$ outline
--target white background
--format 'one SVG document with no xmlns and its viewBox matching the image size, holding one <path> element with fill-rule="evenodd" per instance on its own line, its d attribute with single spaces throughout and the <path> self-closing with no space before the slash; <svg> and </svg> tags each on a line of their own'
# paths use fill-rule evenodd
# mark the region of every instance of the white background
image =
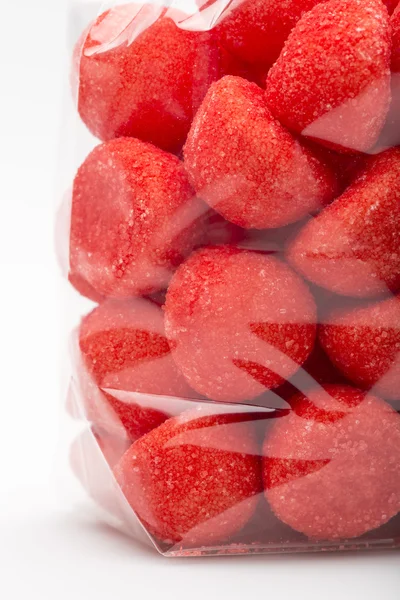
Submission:
<svg viewBox="0 0 400 600">
<path fill-rule="evenodd" d="M 66 55 L 66 14 L 62 0 L 1 0 L 0 71 L 0 350 L 0 599 L 5 600 L 108 600 L 116 598 L 216 599 L 220 598 L 237 600 L 254 596 L 273 600 L 294 597 L 298 599 L 400 600 L 400 553 L 203 559 L 165 559 L 104 526 L 89 521 L 75 511 L 67 511 L 55 494 L 52 475 L 57 444 L 60 407 L 59 373 L 62 338 L 60 299 L 61 282 L 53 251 L 53 224 L 57 193 L 61 190 L 55 178 L 59 153 L 63 91 L 67 76 Z"/>
</svg>

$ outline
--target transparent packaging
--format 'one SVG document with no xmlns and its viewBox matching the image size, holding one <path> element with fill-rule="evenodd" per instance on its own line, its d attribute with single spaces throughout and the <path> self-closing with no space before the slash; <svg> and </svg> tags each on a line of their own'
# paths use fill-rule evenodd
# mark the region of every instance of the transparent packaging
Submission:
<svg viewBox="0 0 400 600">
<path fill-rule="evenodd" d="M 71 67 L 64 133 L 63 202 L 58 214 L 57 249 L 65 277 L 66 312 L 69 331 L 70 383 L 65 408 L 71 473 L 90 501 L 91 513 L 166 556 L 187 556 L 400 548 L 400 198 L 400 12 L 390 0 L 251 0 L 148 3 L 86 2 L 71 2 Z"/>
</svg>

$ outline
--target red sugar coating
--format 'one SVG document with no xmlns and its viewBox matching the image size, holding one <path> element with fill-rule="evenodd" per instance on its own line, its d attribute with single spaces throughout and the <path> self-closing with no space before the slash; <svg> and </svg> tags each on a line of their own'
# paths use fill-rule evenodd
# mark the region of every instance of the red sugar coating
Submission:
<svg viewBox="0 0 400 600">
<path fill-rule="evenodd" d="M 218 26 L 216 30 L 224 47 L 242 60 L 252 63 L 258 63 L 270 67 L 277 59 L 290 32 L 303 14 L 318 4 L 322 0 L 289 0 L 285 2 L 281 0 L 236 0 L 231 10 Z"/>
<path fill-rule="evenodd" d="M 132 508 L 150 533 L 165 542 L 194 546 L 222 541 L 238 531 L 246 524 L 255 511 L 262 488 L 259 451 L 252 425 L 243 421 L 244 416 L 231 414 L 209 415 L 203 407 L 185 413 L 168 421 L 133 444 L 115 468 L 115 476 Z"/>
<path fill-rule="evenodd" d="M 363 388 L 369 389 L 373 387 L 373 392 L 389 399 L 400 399 L 400 297 L 394 297 L 387 300 L 363 306 L 350 310 L 341 310 L 333 311 L 327 318 L 325 324 L 320 327 L 319 337 L 320 341 L 333 363 L 352 381 Z"/>
<path fill-rule="evenodd" d="M 357 537 L 386 523 L 400 511 L 400 416 L 384 401 L 348 386 L 332 385 L 310 391 L 307 398 L 299 394 L 294 400 L 296 404 L 295 410 L 288 416 L 278 420 L 266 438 L 263 450 L 264 459 L 263 470 L 266 497 L 275 513 L 282 521 L 311 538 L 330 540 Z"/>
<path fill-rule="evenodd" d="M 199 241 L 202 220 L 207 208 L 201 201 L 195 198 L 181 163 L 176 157 L 153 146 L 132 138 L 120 138 L 100 145 L 91 152 L 78 171 L 74 181 L 70 243 L 70 262 L 72 276 L 76 279 L 84 280 L 98 295 L 120 297 L 150 293 L 166 287 L 174 269 Z"/>
<path fill-rule="evenodd" d="M 179 372 L 172 358 L 169 344 L 165 336 L 163 314 L 160 308 L 153 302 L 143 299 L 120 301 L 108 300 L 83 319 L 79 333 L 79 347 L 87 375 L 82 377 L 83 388 L 87 418 L 107 431 L 118 432 L 124 429 L 132 440 L 137 439 L 162 423 L 167 417 L 163 409 L 168 410 L 168 396 L 189 397 L 196 396 Z"/>
<path fill-rule="evenodd" d="M 307 287 L 287 266 L 271 256 L 229 247 L 203 249 L 192 255 L 179 269 L 171 282 L 167 295 L 165 310 L 167 336 L 172 345 L 174 358 L 190 385 L 200 393 L 214 400 L 232 402 L 251 399 L 280 384 L 294 373 L 307 358 L 313 347 L 316 331 L 316 309 L 314 301 Z"/>
<path fill-rule="evenodd" d="M 270 114 L 265 103 L 263 91 L 254 84 L 238 77 L 227 76 L 212 85 L 193 122 L 184 150 L 185 166 L 191 181 L 201 198 L 228 220 L 242 227 L 259 229 L 280 227 L 300 219 L 309 213 L 316 211 L 333 199 L 337 190 L 336 178 L 329 169 L 317 156 L 292 137 Z"/>
<path fill-rule="evenodd" d="M 347 191 L 306 225 L 288 249 L 288 257 L 292 264 L 306 277 L 315 283 L 337 293 L 357 297 L 369 297 L 389 291 L 396 291 L 400 286 L 400 256 L 398 238 L 400 227 L 400 149 L 392 149 L 369 159 L 366 167 Z"/>
<path fill-rule="evenodd" d="M 400 72 L 400 4 L 395 11 L 391 19 L 392 33 L 392 49 L 391 64 L 391 68 L 393 72 Z"/>
<path fill-rule="evenodd" d="M 318 5 L 302 17 L 291 33 L 279 58 L 268 74 L 266 89 L 267 104 L 272 114 L 290 129 L 314 139 L 330 147 L 355 151 L 368 151 L 376 142 L 386 117 L 390 100 L 390 30 L 388 13 L 380 0 L 331 0 Z"/>
<path fill-rule="evenodd" d="M 167 16 L 158 16 L 166 10 L 150 4 L 135 4 L 131 3 L 112 8 L 101 15 L 85 35 L 84 45 L 80 39 L 76 48 L 74 63 L 79 70 L 80 79 L 78 108 L 82 119 L 94 135 L 102 140 L 108 140 L 116 137 L 131 136 L 150 142 L 166 150 L 178 151 L 184 142 L 193 117 L 210 83 L 218 78 L 220 68 L 218 47 L 211 32 L 186 31 L 178 27 L 173 19 L 178 20 L 184 16 L 169 11 Z"/>
</svg>

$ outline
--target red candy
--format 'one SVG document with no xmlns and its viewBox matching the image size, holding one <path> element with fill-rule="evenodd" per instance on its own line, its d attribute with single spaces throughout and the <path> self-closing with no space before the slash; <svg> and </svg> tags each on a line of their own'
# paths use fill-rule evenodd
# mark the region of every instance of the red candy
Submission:
<svg viewBox="0 0 400 600">
<path fill-rule="evenodd" d="M 167 401 L 169 396 L 186 397 L 190 398 L 196 396 L 177 369 L 171 355 L 171 349 L 165 336 L 162 310 L 154 303 L 143 298 L 123 301 L 108 300 L 83 319 L 79 333 L 79 345 L 82 358 L 87 374 L 81 381 L 85 398 L 87 418 L 107 431 L 121 434 L 121 430 L 126 431 L 132 441 L 145 434 L 166 420 L 169 408 Z"/>
<path fill-rule="evenodd" d="M 131 136 L 150 142 L 166 150 L 179 151 L 189 130 L 192 119 L 211 82 L 219 77 L 219 52 L 212 33 L 206 32 L 186 31 L 178 27 L 172 19 L 183 20 L 185 15 L 169 12 L 167 16 L 159 16 L 162 12 L 162 7 L 149 4 L 126 4 L 114 8 L 102 14 L 85 34 L 82 49 L 82 39 L 78 43 L 75 54 L 75 68 L 79 68 L 79 89 L 78 106 L 81 117 L 93 134 L 102 140 L 109 140 L 116 137 Z"/>
<path fill-rule="evenodd" d="M 396 73 L 400 72 L 400 5 L 399 5 L 393 15 L 391 19 L 392 31 L 392 46 L 391 67 L 392 71 Z"/>
<path fill-rule="evenodd" d="M 301 18 L 291 33 L 279 58 L 270 71 L 267 79 L 266 94 L 267 103 L 271 113 L 290 129 L 317 140 L 325 145 L 341 149 L 366 152 L 375 144 L 384 123 L 390 100 L 390 31 L 388 13 L 380 0 L 331 0 L 318 5 Z"/>
<path fill-rule="evenodd" d="M 313 539 L 330 540 L 354 538 L 385 524 L 400 511 L 400 416 L 384 401 L 347 386 L 327 386 L 324 390 L 320 388 L 309 392 L 306 398 L 300 394 L 295 398 L 296 404 L 295 409 L 289 416 L 278 420 L 266 438 L 263 450 L 264 460 L 263 471 L 266 497 L 276 515 L 284 522 Z"/>
<path fill-rule="evenodd" d="M 273 257 L 230 247 L 204 249 L 194 254 L 176 273 L 168 290 L 165 308 L 167 336 L 172 345 L 174 358 L 185 377 L 194 389 L 214 400 L 234 402 L 251 399 L 263 393 L 267 389 L 276 387 L 292 375 L 307 358 L 313 347 L 316 331 L 316 308 L 313 298 L 304 283 L 285 265 Z"/>
<path fill-rule="evenodd" d="M 241 78 L 229 76 L 212 85 L 195 118 L 184 149 L 185 166 L 191 182 L 202 199 L 227 219 L 242 227 L 259 229 L 280 227 L 300 219 L 311 212 L 316 211 L 333 199 L 337 189 L 336 179 L 330 170 L 317 156 L 292 137 L 270 114 L 266 106 L 262 90 L 255 85 Z"/>
<path fill-rule="evenodd" d="M 258 63 L 270 67 L 277 59 L 290 32 L 302 15 L 322 0 L 291 0 L 284 2 L 280 0 L 240 0 L 233 3 L 233 7 L 217 28 L 222 44 L 231 52 L 242 60 L 252 63 Z"/>
<path fill-rule="evenodd" d="M 169 420 L 146 436 L 137 441 L 124 456 L 115 469 L 115 476 L 129 503 L 149 532 L 164 542 L 194 545 L 213 544 L 224 540 L 241 529 L 249 520 L 255 511 L 262 488 L 258 445 L 251 424 L 243 422 L 241 415 L 210 415 L 202 408 Z"/>
<path fill-rule="evenodd" d="M 70 242 L 70 260 L 72 277 L 84 282 L 99 295 L 119 297 L 151 293 L 166 287 L 173 271 L 199 240 L 199 233 L 206 208 L 201 201 L 195 198 L 181 163 L 176 157 L 148 144 L 132 138 L 120 138 L 100 145 L 93 150 L 78 171 L 74 182 Z"/>
<path fill-rule="evenodd" d="M 337 293 L 357 297 L 369 297 L 389 291 L 396 291 L 400 286 L 400 257 L 398 236 L 400 229 L 400 149 L 393 149 L 378 155 L 370 159 L 368 165 L 346 192 L 306 225 L 288 249 L 288 257 L 292 264 L 306 277 L 315 283 Z"/>
<path fill-rule="evenodd" d="M 333 363 L 352 381 L 363 388 L 368 389 L 372 388 L 373 392 L 389 399 L 400 399 L 400 297 L 395 297 L 387 300 L 355 308 L 351 310 L 340 310 L 334 311 L 327 317 L 326 322 L 320 329 L 320 341 Z"/>
</svg>

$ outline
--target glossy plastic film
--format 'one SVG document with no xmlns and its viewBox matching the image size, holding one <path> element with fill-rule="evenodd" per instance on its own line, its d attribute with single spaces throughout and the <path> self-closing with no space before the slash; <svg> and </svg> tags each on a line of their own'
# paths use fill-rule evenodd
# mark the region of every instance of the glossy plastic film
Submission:
<svg viewBox="0 0 400 600">
<path fill-rule="evenodd" d="M 400 12 L 390 0 L 250 0 L 187 2 L 162 3 L 71 2 L 71 64 L 64 136 L 63 198 L 57 219 L 57 251 L 65 279 L 65 305 L 69 333 L 70 382 L 64 410 L 71 482 L 87 496 L 89 512 L 138 541 L 150 545 L 167 557 L 376 549 L 400 547 L 400 183 Z"/>
</svg>

